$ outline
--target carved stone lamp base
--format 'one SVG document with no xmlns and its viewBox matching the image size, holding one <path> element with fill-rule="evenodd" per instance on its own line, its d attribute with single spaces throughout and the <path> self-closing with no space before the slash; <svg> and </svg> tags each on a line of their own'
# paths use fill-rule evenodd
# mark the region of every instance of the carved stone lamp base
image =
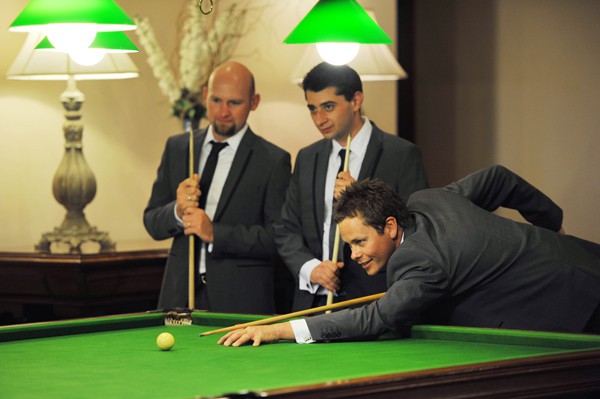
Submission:
<svg viewBox="0 0 600 399">
<path fill-rule="evenodd" d="M 94 227 L 90 227 L 84 231 L 58 227 L 52 232 L 44 233 L 39 243 L 35 247 L 36 251 L 44 253 L 66 253 L 73 254 L 114 252 L 116 247 L 115 243 L 110 240 L 108 233 L 99 231 Z"/>
</svg>

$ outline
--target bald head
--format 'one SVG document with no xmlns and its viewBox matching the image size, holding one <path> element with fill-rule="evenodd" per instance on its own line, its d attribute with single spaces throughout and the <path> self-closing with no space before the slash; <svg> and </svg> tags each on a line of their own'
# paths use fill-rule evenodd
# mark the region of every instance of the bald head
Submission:
<svg viewBox="0 0 600 399">
<path fill-rule="evenodd" d="M 249 113 L 257 108 L 260 98 L 255 92 L 254 78 L 248 68 L 238 62 L 228 61 L 215 68 L 209 78 L 207 86 L 203 90 L 203 95 L 207 110 L 207 117 L 212 126 L 216 138 L 220 141 L 234 135 L 245 126 Z"/>
<path fill-rule="evenodd" d="M 252 97 L 255 93 L 255 88 L 254 77 L 248 68 L 244 65 L 238 62 L 232 61 L 228 61 L 221 64 L 215 68 L 209 77 L 208 84 L 209 91 L 214 84 L 231 84 L 239 87 L 245 90 L 249 97 Z"/>
</svg>

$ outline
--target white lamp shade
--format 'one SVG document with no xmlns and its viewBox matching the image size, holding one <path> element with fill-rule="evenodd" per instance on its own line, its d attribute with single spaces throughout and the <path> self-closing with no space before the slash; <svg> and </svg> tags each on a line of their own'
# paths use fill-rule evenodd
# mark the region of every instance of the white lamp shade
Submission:
<svg viewBox="0 0 600 399">
<path fill-rule="evenodd" d="M 7 73 L 7 78 L 25 80 L 68 80 L 70 76 L 77 80 L 125 79 L 139 76 L 138 69 L 128 55 L 124 53 L 109 53 L 97 64 L 89 66 L 80 65 L 73 61 L 67 53 L 37 50 L 35 48 L 44 35 L 36 32 L 29 34 L 26 41 Z"/>
</svg>

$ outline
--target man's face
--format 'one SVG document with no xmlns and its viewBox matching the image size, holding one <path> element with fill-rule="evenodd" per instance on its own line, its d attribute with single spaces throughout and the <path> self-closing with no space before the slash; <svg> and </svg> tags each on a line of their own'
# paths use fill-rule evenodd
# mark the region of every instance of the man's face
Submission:
<svg viewBox="0 0 600 399">
<path fill-rule="evenodd" d="M 357 93 L 351 101 L 347 101 L 343 95 L 335 95 L 335 87 L 328 87 L 318 92 L 307 90 L 305 94 L 308 108 L 315 125 L 326 139 L 336 140 L 344 146 L 348 134 L 352 133 L 356 113 L 360 112 L 362 93 Z"/>
<path fill-rule="evenodd" d="M 375 275 L 385 266 L 397 246 L 399 230 L 394 218 L 387 218 L 391 222 L 385 226 L 383 233 L 379 233 L 376 229 L 366 224 L 362 216 L 343 219 L 339 224 L 340 234 L 344 242 L 348 243 L 352 252 L 352 259 L 358 262 L 368 275 Z"/>
<path fill-rule="evenodd" d="M 215 134 L 222 136 L 223 139 L 232 136 L 238 132 L 246 123 L 249 113 L 257 107 L 258 103 L 257 95 L 251 97 L 248 82 L 225 78 L 218 78 L 209 87 L 204 89 L 205 102 L 207 109 L 207 116 L 209 121 L 213 127 Z"/>
</svg>

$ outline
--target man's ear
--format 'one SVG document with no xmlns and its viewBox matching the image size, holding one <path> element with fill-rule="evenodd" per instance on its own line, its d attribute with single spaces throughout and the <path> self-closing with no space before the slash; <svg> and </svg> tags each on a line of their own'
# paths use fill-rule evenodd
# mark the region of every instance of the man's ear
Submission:
<svg viewBox="0 0 600 399">
<path fill-rule="evenodd" d="M 251 101 L 251 106 L 250 108 L 253 112 L 257 108 L 259 104 L 261 99 L 260 94 L 256 93 L 252 96 Z"/>
<path fill-rule="evenodd" d="M 362 106 L 364 100 L 364 96 L 363 92 L 358 91 L 356 92 L 355 92 L 353 97 L 351 101 L 353 104 L 353 109 L 356 111 L 360 110 Z"/>
<path fill-rule="evenodd" d="M 398 225 L 396 219 L 390 216 L 386 218 L 386 221 L 384 230 L 389 237 L 393 240 L 397 239 L 398 233 Z"/>
<path fill-rule="evenodd" d="M 205 107 L 207 105 L 207 101 L 208 91 L 207 86 L 204 86 L 202 89 L 202 95 Z"/>
</svg>

